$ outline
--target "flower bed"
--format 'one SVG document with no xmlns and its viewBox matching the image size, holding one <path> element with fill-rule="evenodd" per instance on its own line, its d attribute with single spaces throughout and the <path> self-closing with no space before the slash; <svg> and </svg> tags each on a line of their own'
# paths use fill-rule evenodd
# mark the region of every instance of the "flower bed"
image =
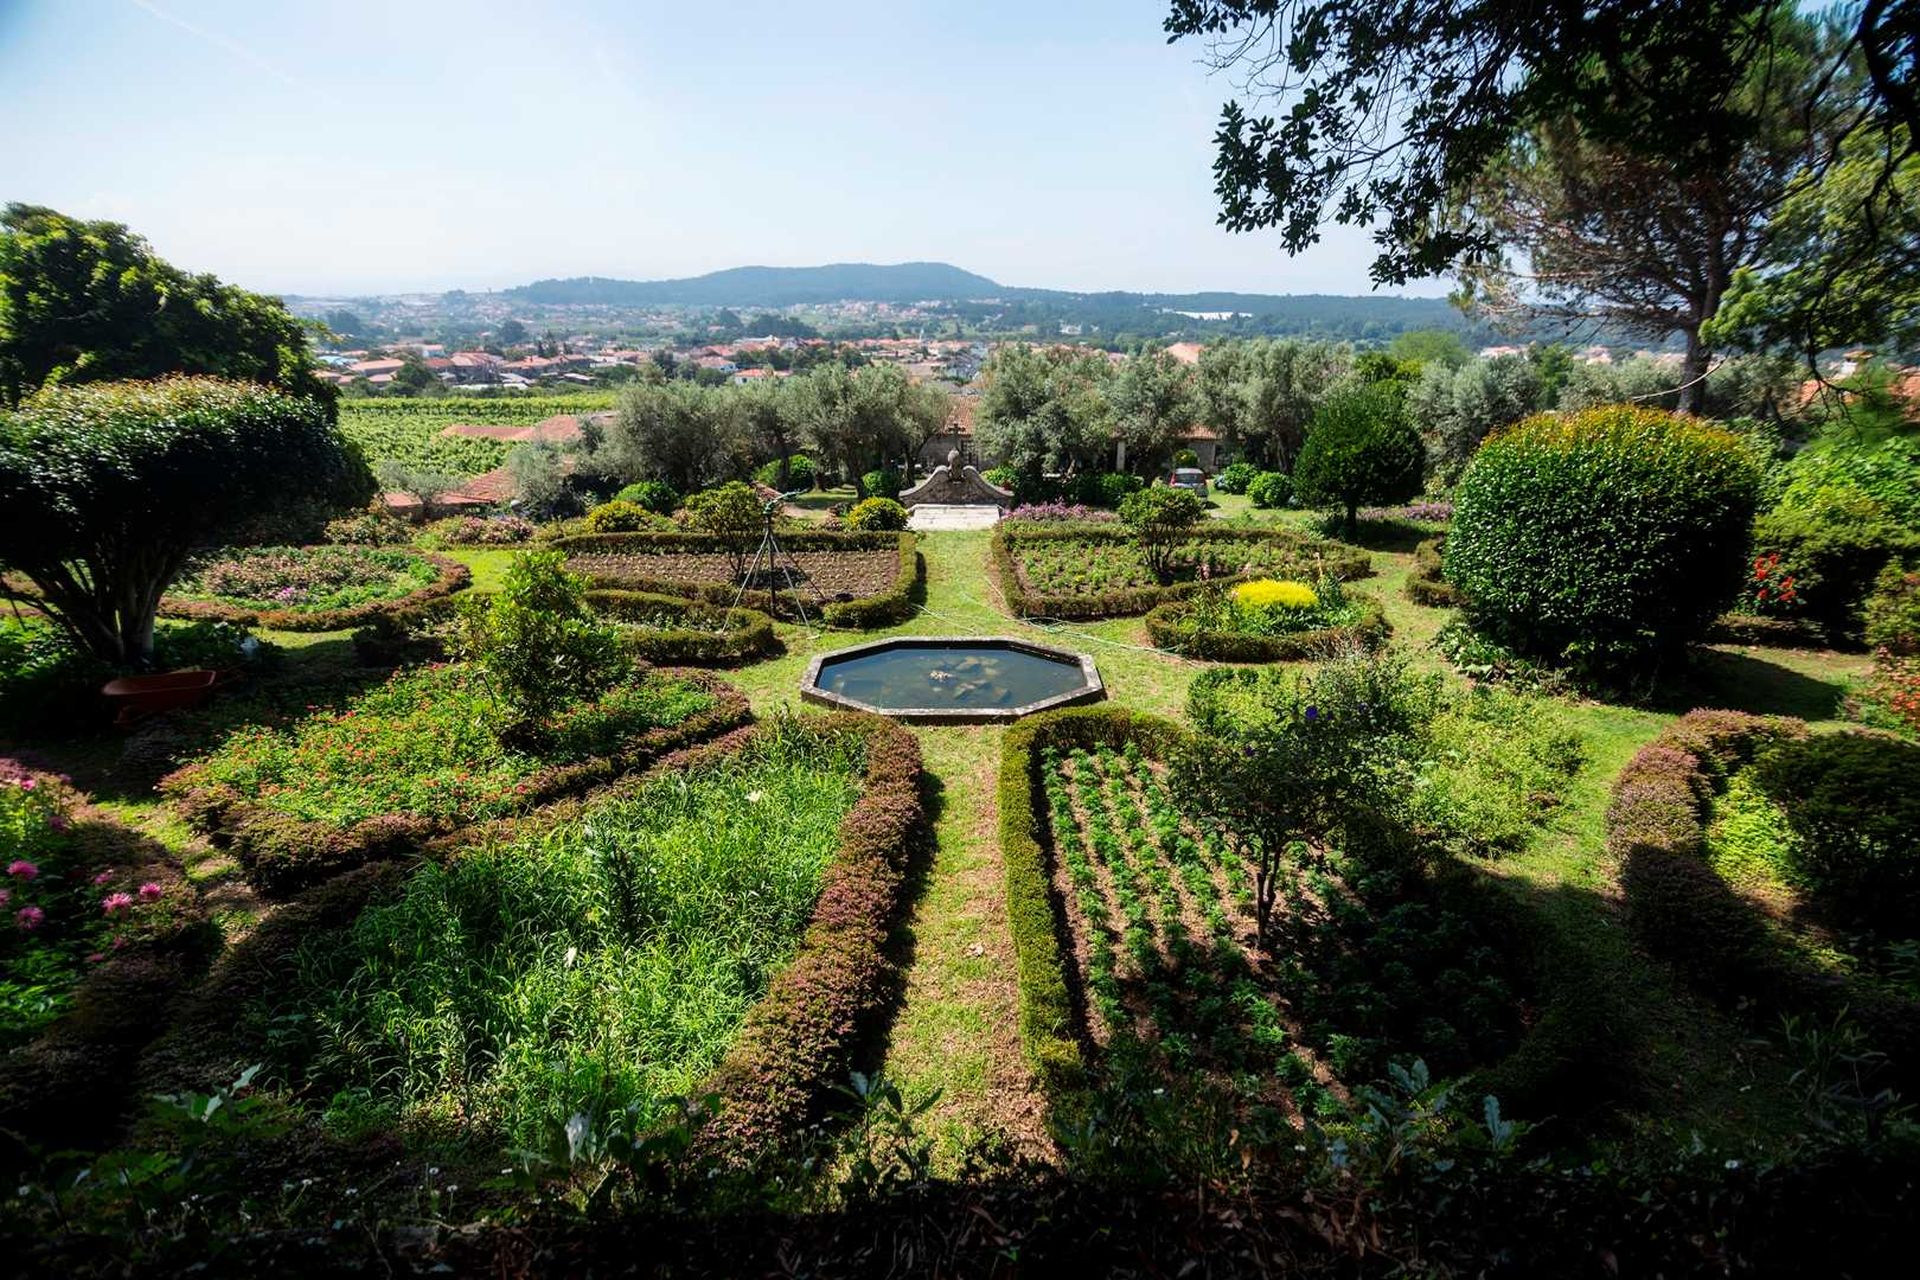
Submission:
<svg viewBox="0 0 1920 1280">
<path fill-rule="evenodd" d="M 799 592 L 797 602 L 829 625 L 868 629 L 903 622 L 913 613 L 912 595 L 925 571 L 913 533 L 797 531 L 781 534 L 781 541 L 813 589 Z M 712 604 L 732 605 L 739 593 L 728 548 L 711 534 L 642 532 L 638 533 L 574 535 L 553 540 L 552 545 L 567 555 L 569 569 L 588 577 L 596 589 L 651 592 L 679 596 Z M 742 604 L 785 619 L 799 616 L 794 591 L 754 589 L 741 597 Z"/>
<path fill-rule="evenodd" d="M 1096 1091 L 1111 1123 L 1115 1101 L 1156 1098 L 1137 1119 L 1151 1127 L 1194 1123 L 1196 1117 L 1293 1113 L 1328 1119 L 1346 1115 L 1346 1089 L 1382 1074 L 1387 1053 L 1423 1054 L 1438 1073 L 1485 1066 L 1508 1099 L 1557 1107 L 1568 1075 L 1593 1068 L 1597 1026 L 1580 1004 L 1590 992 L 1563 973 L 1566 955 L 1531 915 L 1465 866 L 1445 864 L 1405 884 L 1385 906 L 1331 872 L 1296 868 L 1287 947 L 1259 962 L 1249 952 L 1252 871 L 1185 815 L 1161 762 L 1180 750 L 1187 731 L 1168 721 L 1111 707 L 1052 712 L 1013 727 L 1005 740 L 998 796 L 1008 909 L 1015 943 L 1022 1043 L 1049 1096 L 1055 1122 L 1072 1122 Z M 1543 1000 L 1523 1027 L 1522 999 Z"/>
<path fill-rule="evenodd" d="M 410 871 L 393 864 L 360 867 L 287 903 L 221 963 L 146 1061 L 141 1083 L 150 1090 L 212 1089 L 255 1061 L 267 1063 L 262 1082 L 290 1089 L 300 1113 L 336 1132 L 343 1126 L 436 1130 L 457 1110 L 464 1135 L 538 1150 L 573 1115 L 590 1117 L 594 1142 L 619 1132 L 638 1139 L 675 1115 L 679 1097 L 720 1099 L 696 1153 L 724 1163 L 746 1162 L 789 1136 L 846 1073 L 855 1045 L 892 989 L 886 948 L 912 843 L 922 829 L 919 749 L 911 734 L 876 717 L 831 716 L 753 727 L 679 754 L 598 794 L 510 820 Z"/>
<path fill-rule="evenodd" d="M 1408 599 L 1419 605 L 1436 608 L 1455 608 L 1462 603 L 1459 591 L 1445 580 L 1443 564 L 1445 537 L 1424 540 L 1416 547 L 1413 567 L 1404 586 L 1404 592 Z"/>
<path fill-rule="evenodd" d="M 203 949 L 202 918 L 192 889 L 165 848 L 108 818 L 64 779 L 0 759 L 0 848 L 6 851 L 0 873 L 0 1128 L 40 1141 L 55 1137 L 68 1145 L 104 1130 L 116 1111 L 104 1103 L 125 1088 L 125 1069 L 155 1030 L 154 1010 L 172 996 Z"/>
<path fill-rule="evenodd" d="M 1752 869 L 1753 858 L 1737 856 L 1725 842 L 1754 844 L 1760 836 L 1714 826 L 1715 811 L 1730 794 L 1734 801 L 1720 816 L 1737 818 L 1753 797 L 1743 794 L 1747 767 L 1771 749 L 1809 739 L 1805 722 L 1719 710 L 1694 710 L 1670 725 L 1631 760 L 1615 781 L 1606 820 L 1608 850 L 1617 863 L 1628 925 L 1641 945 L 1675 965 L 1690 981 L 1765 1018 L 1812 1014 L 1829 1020 L 1846 1010 L 1866 1029 L 1875 1046 L 1910 1078 L 1920 1067 L 1920 1004 L 1909 989 L 1877 979 L 1856 963 L 1833 966 L 1837 937 L 1811 925 L 1801 893 L 1773 876 L 1757 892 L 1728 881 Z M 1869 824 L 1872 816 L 1858 811 L 1855 822 Z"/>
<path fill-rule="evenodd" d="M 1363 551 L 1281 529 L 1212 529 L 1180 539 L 1172 552 L 1173 583 L 1163 585 L 1154 577 L 1133 536 L 1123 530 L 1082 525 L 1002 526 L 995 530 L 990 549 L 1009 610 L 1016 616 L 1081 620 L 1143 613 L 1160 604 L 1207 589 L 1209 585 L 1258 576 L 1351 580 L 1372 575 L 1371 558 Z"/>
<path fill-rule="evenodd" d="M 451 594 L 467 586 L 472 577 L 466 565 L 406 548 L 341 545 L 308 547 L 254 547 L 229 549 L 200 556 L 162 601 L 165 616 L 217 620 L 290 631 L 329 631 L 354 627 L 381 613 L 411 608 L 427 600 Z"/>
<path fill-rule="evenodd" d="M 434 521 L 421 531 L 420 541 L 425 546 L 486 547 L 513 546 L 527 543 L 533 539 L 537 527 L 530 521 L 518 515 L 497 515 L 491 516 L 457 515 Z"/>
<path fill-rule="evenodd" d="M 539 758 L 503 747 L 489 725 L 487 694 L 476 672 L 464 666 L 438 665 L 402 671 L 339 711 L 317 713 L 286 730 L 248 728 L 235 732 L 217 752 L 164 778 L 159 787 L 192 824 L 234 849 L 261 888 L 282 892 L 366 859 L 398 855 L 428 838 L 482 820 L 517 812 L 608 780 L 671 750 L 739 723 L 748 713 L 740 694 L 706 676 L 649 672 L 592 702 L 569 709 L 551 727 L 555 744 Z"/>
<path fill-rule="evenodd" d="M 1308 587 L 1309 601 L 1299 606 L 1249 604 L 1250 589 L 1260 588 L 1266 580 L 1254 580 L 1229 590 L 1210 591 L 1155 607 L 1146 615 L 1146 627 L 1156 647 L 1197 659 L 1230 662 L 1275 662 L 1308 659 L 1356 644 L 1370 649 L 1384 642 L 1391 632 L 1383 607 L 1371 597 L 1342 591 L 1337 582 L 1328 582 L 1318 594 Z M 1280 586 L 1305 586 L 1282 582 Z"/>
</svg>

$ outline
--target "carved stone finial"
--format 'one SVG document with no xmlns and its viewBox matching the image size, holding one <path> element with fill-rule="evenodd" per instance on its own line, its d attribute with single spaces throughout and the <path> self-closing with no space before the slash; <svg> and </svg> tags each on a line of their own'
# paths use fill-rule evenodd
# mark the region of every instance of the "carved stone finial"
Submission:
<svg viewBox="0 0 1920 1280">
<path fill-rule="evenodd" d="M 957 470 L 960 456 L 958 448 L 949 449 L 946 460 L 949 470 Z"/>
</svg>

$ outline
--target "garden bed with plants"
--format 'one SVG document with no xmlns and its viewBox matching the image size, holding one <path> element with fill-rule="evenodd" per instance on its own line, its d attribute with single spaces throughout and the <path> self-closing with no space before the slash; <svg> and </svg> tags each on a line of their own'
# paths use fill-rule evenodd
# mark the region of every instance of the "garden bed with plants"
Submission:
<svg viewBox="0 0 1920 1280">
<path fill-rule="evenodd" d="M 781 534 L 781 541 L 806 579 L 797 602 L 830 625 L 862 628 L 891 625 L 912 615 L 912 593 L 925 571 L 913 533 L 797 531 Z M 759 539 L 758 531 L 743 541 L 723 539 L 710 534 L 655 532 L 577 535 L 553 540 L 552 546 L 566 554 L 569 569 L 588 578 L 595 588 L 676 595 L 712 604 L 733 605 L 742 575 Z M 798 617 L 795 593 L 784 589 L 770 592 L 764 582 L 756 582 L 740 603 L 783 618 Z"/>
<path fill-rule="evenodd" d="M 111 819 L 65 779 L 0 758 L 0 965 L 0 1128 L 38 1142 L 56 1136 L 64 1143 L 99 1134 L 113 1113 L 101 1104 L 117 1095 L 137 1051 L 155 1032 L 154 1014 L 211 948 L 195 894 L 176 861 L 162 846 Z"/>
<path fill-rule="evenodd" d="M 1227 588 L 1218 588 L 1157 606 L 1146 615 L 1145 624 L 1155 646 L 1190 658 L 1227 662 L 1281 662 L 1324 657 L 1346 646 L 1377 647 L 1392 632 L 1381 604 L 1370 597 L 1346 591 L 1337 580 L 1328 579 L 1315 586 L 1300 582 L 1255 579 Z"/>
<path fill-rule="evenodd" d="M 1008 731 L 1000 778 L 1001 844 L 1018 965 L 1022 1043 L 1048 1091 L 1052 1120 L 1069 1144 L 1075 1125 L 1096 1114 L 1103 1126 L 1155 1133 L 1154 1159 L 1239 1160 L 1237 1153 L 1289 1149 L 1302 1116 L 1324 1124 L 1348 1116 L 1349 1092 L 1417 1059 L 1436 1076 L 1490 1067 L 1483 1081 L 1529 1107 L 1548 1102 L 1556 1082 L 1583 1068 L 1593 1024 L 1544 985 L 1561 960 L 1546 930 L 1474 866 L 1451 855 L 1509 847 L 1540 819 L 1534 788 L 1574 768 L 1567 745 L 1512 701 L 1469 701 L 1426 708 L 1412 755 L 1390 768 L 1411 800 L 1401 839 L 1365 848 L 1357 828 L 1339 843 L 1292 843 L 1267 867 L 1249 857 L 1238 818 L 1212 810 L 1189 790 L 1190 771 L 1211 753 L 1206 734 L 1113 707 L 1045 714 Z M 1195 696 L 1255 721 L 1278 705 L 1269 688 L 1228 683 Z M 1366 712 L 1330 699 L 1322 681 L 1308 722 Z M 1263 927 L 1259 901 L 1276 904 Z"/>
<path fill-rule="evenodd" d="M 726 667 L 744 664 L 772 655 L 780 649 L 771 617 L 760 610 L 706 604 L 679 596 L 637 591 L 598 590 L 587 592 L 586 603 L 598 613 L 622 623 L 621 634 L 638 658 L 661 665 Z"/>
<path fill-rule="evenodd" d="M 1446 580 L 1443 563 L 1445 536 L 1423 540 L 1415 549 L 1412 568 L 1403 588 L 1407 598 L 1418 605 L 1435 608 L 1453 608 L 1461 605 L 1461 596 L 1457 588 Z"/>
<path fill-rule="evenodd" d="M 1766 1019 L 1808 1018 L 1844 1038 L 1861 1037 L 1872 1054 L 1859 1060 L 1869 1077 L 1884 1065 L 1908 1088 L 1920 1072 L 1920 974 L 1913 963 L 1920 925 L 1920 798 L 1912 783 L 1920 774 L 1920 747 L 1883 735 L 1853 732 L 1813 735 L 1803 721 L 1701 709 L 1678 719 L 1633 758 L 1615 781 L 1607 817 L 1607 848 L 1617 861 L 1629 926 L 1644 947 L 1668 960 L 1699 987 Z"/>
<path fill-rule="evenodd" d="M 516 1151 L 533 1177 L 565 1173 L 579 1151 L 740 1166 L 794 1138 L 849 1068 L 857 1037 L 868 1030 L 891 990 L 887 946 L 912 845 L 922 828 L 919 746 L 909 733 L 877 717 L 833 716 L 764 723 L 681 753 L 590 797 L 496 824 L 410 868 L 393 863 L 362 867 L 294 898 L 222 960 L 143 1063 L 144 1087 L 212 1094 L 247 1071 L 255 1089 L 281 1099 L 282 1120 L 306 1131 L 321 1165 L 355 1163 L 370 1142 L 388 1159 L 401 1154 L 413 1176 L 467 1183 L 469 1211 L 513 1186 L 493 1179 L 503 1152 Z"/>
<path fill-rule="evenodd" d="M 236 853 L 257 885 L 281 892 L 366 860 L 410 851 L 426 838 L 576 793 L 639 767 L 658 755 L 737 725 L 748 714 L 744 698 L 727 686 L 700 674 L 649 671 L 562 708 L 549 722 L 547 740 L 536 750 L 509 745 L 497 730 L 493 693 L 482 671 L 469 664 L 441 664 L 403 670 L 338 710 L 316 712 L 287 728 L 242 727 L 212 754 L 167 776 L 159 787 L 187 821 Z"/>
<path fill-rule="evenodd" d="M 999 526 L 992 537 L 991 552 L 1009 610 L 1017 617 L 1089 619 L 1144 613 L 1159 604 L 1204 590 L 1210 585 L 1252 577 L 1353 580 L 1372 574 L 1371 558 L 1364 551 L 1286 530 L 1266 529 L 1224 529 L 1178 535 L 1170 541 L 1167 581 L 1155 573 L 1135 534 L 1111 526 L 1027 525 L 1016 527 Z"/>
<path fill-rule="evenodd" d="M 407 609 L 465 588 L 472 578 L 469 569 L 456 561 L 406 548 L 333 544 L 304 547 L 251 547 L 222 549 L 197 557 L 163 598 L 162 613 L 170 617 L 215 620 L 293 631 L 334 631 L 357 626 L 382 613 Z"/>
</svg>

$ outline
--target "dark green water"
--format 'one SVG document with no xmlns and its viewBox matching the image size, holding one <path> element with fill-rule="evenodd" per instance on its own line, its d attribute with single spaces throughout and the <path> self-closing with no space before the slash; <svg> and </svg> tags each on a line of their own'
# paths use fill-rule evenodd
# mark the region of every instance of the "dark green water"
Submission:
<svg viewBox="0 0 1920 1280">
<path fill-rule="evenodd" d="M 956 710 L 1010 708 L 1081 689 L 1086 685 L 1079 666 L 1015 650 L 989 646 L 961 646 L 934 648 L 902 648 L 826 662 L 819 675 L 819 688 L 880 708 Z"/>
</svg>

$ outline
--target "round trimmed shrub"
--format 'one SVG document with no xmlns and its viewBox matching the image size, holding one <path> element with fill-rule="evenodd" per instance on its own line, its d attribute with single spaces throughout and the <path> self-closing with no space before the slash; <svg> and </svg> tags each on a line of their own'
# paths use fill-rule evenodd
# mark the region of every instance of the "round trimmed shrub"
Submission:
<svg viewBox="0 0 1920 1280">
<path fill-rule="evenodd" d="M 810 490 L 815 487 L 817 474 L 814 460 L 804 454 L 796 454 L 789 457 L 786 483 L 782 485 L 780 478 L 780 461 L 776 459 L 760 467 L 754 474 L 755 481 L 771 488 L 783 488 L 787 490 Z"/>
<path fill-rule="evenodd" d="M 1138 476 L 1115 472 L 1096 472 L 1085 474 L 1077 478 L 1073 485 L 1072 493 L 1075 500 L 1085 505 L 1110 509 L 1117 509 L 1128 495 L 1145 487 L 1145 482 Z"/>
<path fill-rule="evenodd" d="M 1488 439 L 1475 454 L 1456 492 L 1454 518 L 1445 550 L 1445 575 L 1462 594 L 1475 625 L 1520 652 L 1600 669 L 1643 656 L 1680 650 L 1732 602 L 1741 587 L 1761 477 L 1746 446 L 1731 432 L 1665 411 L 1615 405 L 1562 416 L 1540 414 Z"/>
<path fill-rule="evenodd" d="M 893 471 L 883 469 L 866 472 L 861 479 L 862 490 L 870 497 L 894 498 L 900 490 L 899 478 Z"/>
<path fill-rule="evenodd" d="M 851 508 L 845 518 L 846 527 L 853 530 L 872 531 L 899 531 L 907 528 L 908 512 L 903 505 L 891 498 L 873 497 L 860 502 Z"/>
<path fill-rule="evenodd" d="M 613 501 L 632 504 L 657 515 L 670 515 L 680 504 L 681 496 L 672 485 L 663 480 L 649 479 L 624 486 L 614 497 Z"/>
<path fill-rule="evenodd" d="M 1237 461 L 1224 468 L 1214 479 L 1214 488 L 1219 492 L 1236 495 L 1245 494 L 1252 481 L 1261 474 L 1260 469 L 1250 462 Z"/>
<path fill-rule="evenodd" d="M 1293 481 L 1286 473 L 1275 471 L 1264 471 L 1256 474 L 1246 485 L 1245 492 L 1253 507 L 1266 509 L 1287 507 L 1291 502 L 1293 495 Z"/>
<path fill-rule="evenodd" d="M 616 499 L 592 509 L 585 518 L 586 527 L 593 533 L 607 533 L 637 532 L 660 526 L 661 519 L 633 502 Z"/>
</svg>

